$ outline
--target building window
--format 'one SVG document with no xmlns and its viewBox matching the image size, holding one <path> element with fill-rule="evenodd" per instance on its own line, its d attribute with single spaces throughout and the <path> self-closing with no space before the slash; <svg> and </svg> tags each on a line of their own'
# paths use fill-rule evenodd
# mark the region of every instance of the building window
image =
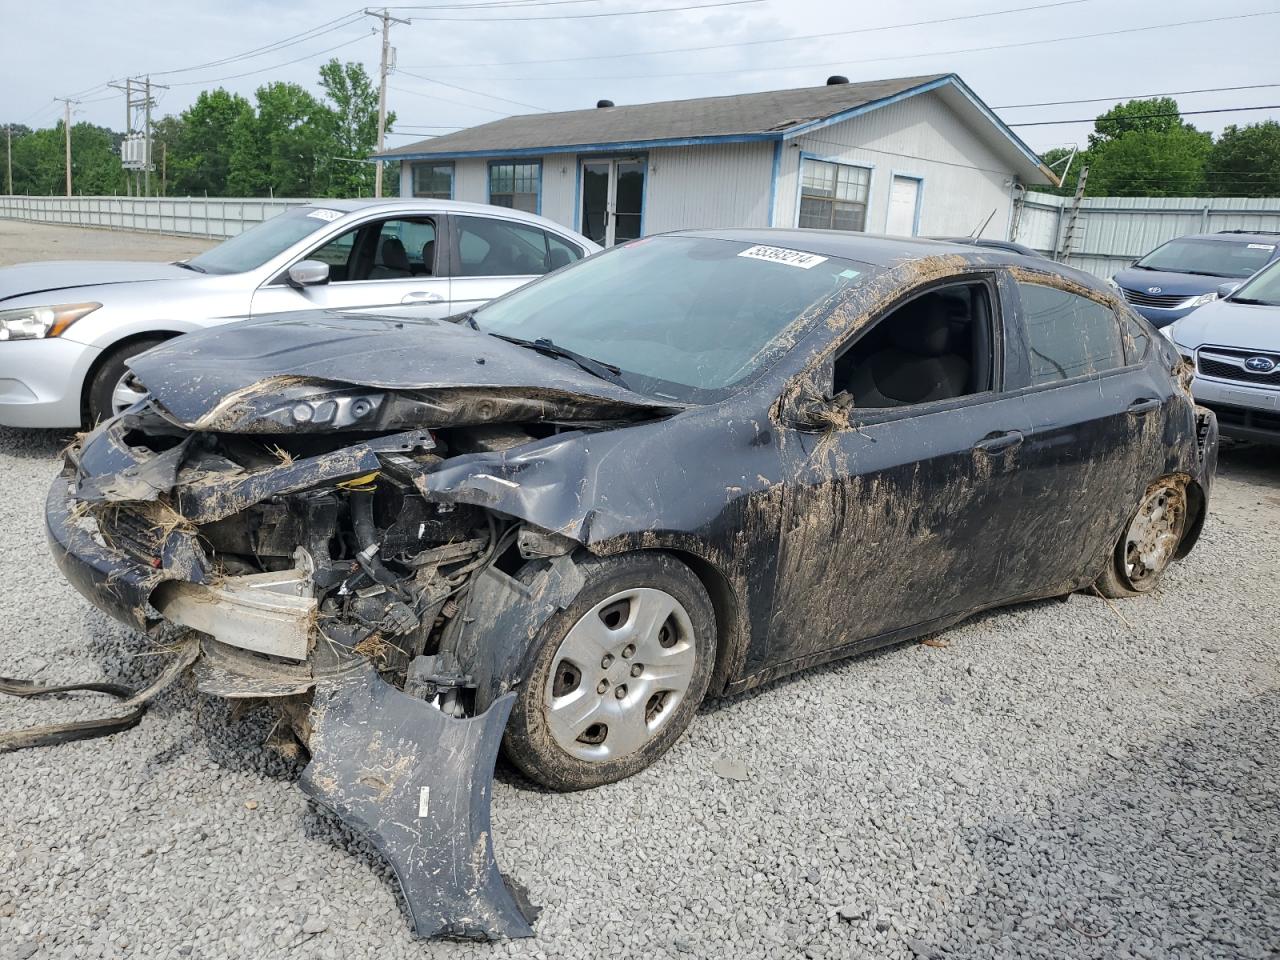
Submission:
<svg viewBox="0 0 1280 960">
<path fill-rule="evenodd" d="M 804 158 L 802 162 L 802 182 L 798 226 L 802 228 L 815 228 L 854 231 L 864 231 L 871 170 L 867 168 Z"/>
<path fill-rule="evenodd" d="M 530 213 L 538 213 L 541 166 L 540 162 L 527 163 L 492 163 L 489 168 L 489 200 L 491 204 L 515 209 Z"/>
<path fill-rule="evenodd" d="M 413 196 L 420 198 L 453 199 L 454 164 L 450 163 L 420 163 L 413 165 Z"/>
</svg>

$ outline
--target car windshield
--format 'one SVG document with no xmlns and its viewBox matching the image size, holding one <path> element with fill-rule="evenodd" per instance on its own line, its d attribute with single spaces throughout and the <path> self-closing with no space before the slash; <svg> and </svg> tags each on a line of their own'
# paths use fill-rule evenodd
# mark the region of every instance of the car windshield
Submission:
<svg viewBox="0 0 1280 960">
<path fill-rule="evenodd" d="M 636 391 L 682 402 L 711 403 L 760 373 L 786 351 L 798 332 L 796 321 L 807 308 L 867 276 L 873 269 L 865 264 L 793 250 L 743 242 L 696 237 L 667 236 L 639 240 L 588 259 L 482 307 L 471 316 L 480 331 L 532 341 L 542 339 L 618 369 L 627 385 Z"/>
<path fill-rule="evenodd" d="M 1280 306 L 1280 260 L 1253 277 L 1234 292 L 1229 299 L 1234 301 L 1273 306 Z"/>
<path fill-rule="evenodd" d="M 199 270 L 210 274 L 228 274 L 245 272 L 257 268 L 302 239 L 319 230 L 343 215 L 340 211 L 311 207 L 296 207 L 288 210 L 259 224 L 191 259 L 189 264 Z"/>
<path fill-rule="evenodd" d="M 1236 240 L 1197 238 L 1184 238 L 1170 241 L 1136 262 L 1135 266 L 1143 269 L 1239 278 L 1248 277 L 1265 265 L 1275 253 L 1276 244 Z"/>
</svg>

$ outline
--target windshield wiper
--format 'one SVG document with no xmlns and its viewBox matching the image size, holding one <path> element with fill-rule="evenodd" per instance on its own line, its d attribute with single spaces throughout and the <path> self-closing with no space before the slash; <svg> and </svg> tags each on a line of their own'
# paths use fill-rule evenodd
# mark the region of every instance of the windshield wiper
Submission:
<svg viewBox="0 0 1280 960">
<path fill-rule="evenodd" d="M 507 342 L 555 357 L 571 361 L 585 371 L 597 377 L 627 389 L 630 389 L 620 374 L 620 368 L 608 363 L 591 358 L 556 344 L 548 338 L 539 338 L 531 340 L 490 332 L 489 335 Z"/>
<path fill-rule="evenodd" d="M 203 274 L 208 272 L 203 268 L 192 264 L 188 262 L 175 262 L 175 265 L 179 267 Z"/>
<path fill-rule="evenodd" d="M 1273 306 L 1280 305 L 1275 301 L 1271 301 L 1254 298 L 1241 297 L 1235 296 L 1231 296 L 1226 299 L 1230 302 L 1251 305 L 1260 305 Z"/>
</svg>

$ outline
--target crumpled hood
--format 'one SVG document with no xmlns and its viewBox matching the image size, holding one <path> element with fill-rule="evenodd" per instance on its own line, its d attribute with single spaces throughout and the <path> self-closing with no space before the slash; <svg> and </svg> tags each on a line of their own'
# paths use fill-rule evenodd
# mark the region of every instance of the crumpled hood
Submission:
<svg viewBox="0 0 1280 960">
<path fill-rule="evenodd" d="M 200 275 L 170 263 L 115 261 L 48 261 L 44 262 L 20 264 L 0 269 L 0 300 L 39 293 L 81 287 L 120 283 L 193 278 Z"/>
<path fill-rule="evenodd" d="M 1238 303 L 1227 300 L 1219 300 L 1198 309 L 1175 323 L 1170 331 L 1174 342 L 1189 349 L 1195 349 L 1207 345 L 1280 353 L 1280 307 Z"/>
<path fill-rule="evenodd" d="M 1176 296 L 1191 297 L 1214 291 L 1220 284 L 1237 278 L 1222 276 L 1212 276 L 1132 268 L 1116 273 L 1113 278 L 1119 286 L 1145 294 L 1150 293 L 1150 287 L 1160 287 L 1160 296 Z"/>
<path fill-rule="evenodd" d="M 637 394 L 586 373 L 569 362 L 554 359 L 448 321 L 408 320 L 326 311 L 301 311 L 219 326 L 181 336 L 131 360 L 128 365 L 166 411 L 184 424 L 196 425 L 233 398 L 270 392 L 274 387 L 302 382 L 395 391 L 471 390 L 532 397 L 585 399 L 635 409 L 671 410 L 682 405 Z"/>
</svg>

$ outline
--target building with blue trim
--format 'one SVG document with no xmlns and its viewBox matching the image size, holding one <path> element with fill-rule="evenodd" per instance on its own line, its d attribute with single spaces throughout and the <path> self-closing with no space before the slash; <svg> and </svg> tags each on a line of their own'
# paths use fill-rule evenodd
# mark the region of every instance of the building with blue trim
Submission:
<svg viewBox="0 0 1280 960">
<path fill-rule="evenodd" d="M 379 158 L 401 161 L 401 195 L 486 202 L 539 213 L 607 244 L 674 229 L 773 226 L 835 229 L 906 235 L 970 235 L 1007 239 L 1015 198 L 1025 187 L 1058 182 L 1040 160 L 955 73 L 854 83 L 835 76 L 819 87 L 623 106 L 602 100 L 595 109 L 514 116 L 384 152 Z"/>
</svg>

